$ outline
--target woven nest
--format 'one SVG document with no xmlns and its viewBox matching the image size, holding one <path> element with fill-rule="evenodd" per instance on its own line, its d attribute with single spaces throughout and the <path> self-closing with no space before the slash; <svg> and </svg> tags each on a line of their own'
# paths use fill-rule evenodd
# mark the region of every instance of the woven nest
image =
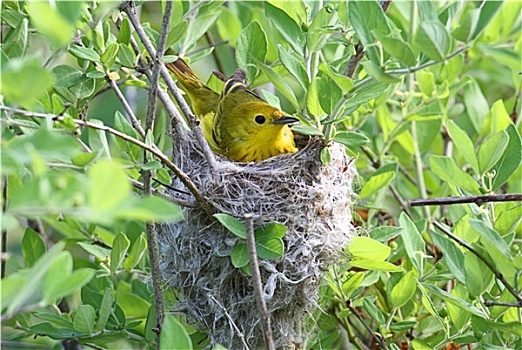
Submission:
<svg viewBox="0 0 522 350">
<path fill-rule="evenodd" d="M 355 197 L 352 190 L 352 181 L 356 173 L 355 167 L 341 145 L 330 144 L 331 162 L 324 166 L 319 159 L 322 146 L 321 140 L 312 140 L 297 154 L 279 156 L 257 163 L 235 163 L 218 158 L 218 167 L 213 175 L 209 170 L 207 162 L 195 146 L 189 143 L 177 156 L 180 165 L 207 199 L 220 211 L 242 220 L 247 212 L 253 214 L 255 229 L 273 221 L 289 227 L 284 239 L 285 255 L 278 260 L 259 260 L 265 300 L 271 319 L 274 342 L 277 349 L 292 349 L 306 340 L 312 330 L 305 322 L 305 314 L 317 307 L 318 292 L 322 277 L 329 265 L 339 260 L 354 231 L 351 221 L 351 208 Z M 168 284 L 181 294 L 176 311 L 182 312 L 198 325 L 209 331 L 212 344 L 220 344 L 231 349 L 244 348 L 236 326 L 251 350 L 264 346 L 259 314 L 256 305 L 251 277 L 232 265 L 229 254 L 233 246 L 240 240 L 199 208 L 185 209 L 183 221 L 160 228 L 161 271 Z"/>
</svg>

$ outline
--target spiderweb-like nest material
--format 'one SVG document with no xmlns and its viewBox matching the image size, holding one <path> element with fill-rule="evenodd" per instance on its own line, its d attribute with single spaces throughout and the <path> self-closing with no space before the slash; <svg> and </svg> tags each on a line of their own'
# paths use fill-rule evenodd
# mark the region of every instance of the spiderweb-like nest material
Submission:
<svg viewBox="0 0 522 350">
<path fill-rule="evenodd" d="M 278 222 L 288 226 L 288 231 L 284 238 L 285 254 L 279 260 L 259 260 L 266 303 L 271 320 L 276 349 L 291 348 L 307 339 L 311 330 L 305 323 L 305 314 L 316 307 L 321 279 L 328 266 L 342 258 L 341 249 L 348 244 L 354 230 L 351 221 L 351 209 L 354 199 L 351 182 L 357 173 L 352 161 L 346 154 L 343 146 L 336 144 L 330 145 L 331 163 L 323 166 L 319 158 L 322 145 L 319 140 L 314 140 L 296 154 L 279 156 L 257 163 L 246 164 L 229 162 L 220 158 L 215 174 L 211 174 L 204 158 L 194 145 L 185 145 L 179 156 L 180 165 L 208 200 L 220 211 L 234 216 L 242 221 L 245 213 L 253 213 L 255 229 L 271 222 Z M 261 324 L 254 296 L 251 277 L 233 266 L 228 255 L 238 239 L 217 221 L 210 220 L 202 208 L 185 209 L 183 221 L 160 228 L 161 271 L 167 283 L 181 293 L 178 310 L 209 331 L 213 344 L 221 344 L 231 349 L 242 349 L 243 345 L 234 325 L 239 329 L 251 349 L 264 347 Z"/>
</svg>

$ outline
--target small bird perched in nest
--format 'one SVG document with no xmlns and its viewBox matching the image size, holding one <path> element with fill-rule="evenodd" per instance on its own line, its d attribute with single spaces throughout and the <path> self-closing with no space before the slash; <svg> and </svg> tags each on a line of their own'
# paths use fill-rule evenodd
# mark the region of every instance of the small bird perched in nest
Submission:
<svg viewBox="0 0 522 350">
<path fill-rule="evenodd" d="M 299 120 L 286 115 L 279 109 L 270 105 L 246 87 L 244 83 L 245 73 L 242 69 L 238 69 L 229 79 L 225 79 L 223 75 L 215 74 L 223 80 L 226 80 L 222 93 L 218 94 L 205 85 L 182 59 L 178 58 L 175 62 L 165 64 L 174 75 L 183 89 L 190 98 L 193 110 L 201 120 L 202 129 L 206 139 L 213 151 L 224 156 L 233 161 L 244 162 L 258 162 L 280 154 L 298 152 L 294 140 L 294 136 L 288 125 Z"/>
</svg>

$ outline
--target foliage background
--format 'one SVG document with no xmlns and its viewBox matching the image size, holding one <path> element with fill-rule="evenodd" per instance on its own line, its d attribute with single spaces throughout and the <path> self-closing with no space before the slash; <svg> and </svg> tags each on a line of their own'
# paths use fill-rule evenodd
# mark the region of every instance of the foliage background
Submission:
<svg viewBox="0 0 522 350">
<path fill-rule="evenodd" d="M 302 119 L 299 131 L 345 144 L 360 173 L 359 205 L 356 210 L 361 236 L 354 239 L 349 249 L 350 259 L 327 272 L 319 310 L 312 318 L 319 327 L 305 349 L 379 348 L 450 349 L 469 344 L 485 349 L 521 349 L 521 202 L 474 202 L 456 205 L 410 206 L 409 199 L 434 197 L 515 194 L 522 188 L 520 122 L 521 2 L 395 1 L 384 13 L 377 2 L 314 1 L 222 2 L 175 1 L 168 38 L 166 62 L 175 54 L 189 57 L 202 78 L 216 68 L 228 75 L 239 65 L 247 69 L 247 80 L 254 87 L 263 87 L 263 97 Z M 170 177 L 164 162 L 143 153 L 142 148 L 100 127 L 106 125 L 169 154 L 173 147 L 168 113 L 159 107 L 154 129 L 143 138 L 132 126 L 115 92 L 121 89 L 135 114 L 145 121 L 149 82 L 130 43 L 131 36 L 139 42 L 130 22 L 124 18 L 119 31 L 115 21 L 124 17 L 116 2 L 42 2 L 2 1 L 2 11 L 2 225 L 2 348 L 60 348 L 80 343 L 86 348 L 156 348 L 154 301 L 145 222 L 179 220 L 180 208 L 157 196 L 136 195 L 128 178 L 141 182 L 144 170 L 167 184 Z M 204 330 L 195 330 L 180 317 L 166 317 L 161 340 L 163 348 L 202 348 L 209 344 Z M 146 2 L 136 7 L 146 34 L 157 44 L 164 2 Z M 366 54 L 352 76 L 345 71 L 361 42 Z M 164 291 L 167 310 L 177 302 L 173 291 Z M 79 126 L 73 119 L 90 120 L 91 127 Z M 39 113 L 63 116 L 54 120 Z M 149 56 L 141 45 L 139 54 Z"/>
</svg>

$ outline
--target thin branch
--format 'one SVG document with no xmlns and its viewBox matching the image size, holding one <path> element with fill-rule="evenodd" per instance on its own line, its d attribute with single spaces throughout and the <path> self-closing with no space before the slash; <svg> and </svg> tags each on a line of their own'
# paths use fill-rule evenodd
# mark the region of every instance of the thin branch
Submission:
<svg viewBox="0 0 522 350">
<path fill-rule="evenodd" d="M 1 272 L 0 278 L 5 278 L 5 272 L 7 256 L 7 230 L 4 229 L 4 226 L 2 226 L 1 235 L 1 261 L 0 266 Z M 2 213 L 6 213 L 7 199 L 7 176 L 2 176 L 1 180 L 2 198 Z"/>
<path fill-rule="evenodd" d="M 119 131 L 104 125 L 100 125 L 86 121 L 75 119 L 73 119 L 73 122 L 80 125 L 107 132 L 126 141 L 128 141 L 148 151 L 153 154 L 176 175 L 192 194 L 196 200 L 201 206 L 204 211 L 211 217 L 214 211 L 211 205 L 203 196 L 189 177 L 180 169 L 162 152 L 154 145 L 150 146 L 145 143 L 144 142 Z M 6 106 L 0 105 L 0 110 L 4 110 L 13 112 L 27 117 L 46 118 L 50 118 L 56 121 L 63 121 L 66 117 L 51 114 L 32 112 Z"/>
<path fill-rule="evenodd" d="M 245 350 L 249 350 L 248 344 L 246 343 L 244 335 L 241 332 L 230 315 L 229 315 L 227 310 L 212 294 L 208 294 L 208 297 L 222 310 L 224 314 L 227 318 L 234 329 L 234 330 L 240 339 L 243 345 L 243 349 Z"/>
<path fill-rule="evenodd" d="M 166 67 L 162 64 L 160 73 L 167 86 L 171 92 L 176 101 L 187 118 L 190 127 L 193 132 L 198 143 L 209 165 L 209 167 L 213 172 L 217 165 L 214 155 L 207 142 L 199 125 L 199 121 L 194 114 L 179 91 Z M 156 51 L 153 46 L 142 27 L 136 15 L 133 11 L 130 5 L 130 1 L 122 4 L 121 9 L 126 13 L 138 36 L 148 52 L 153 57 L 156 55 Z"/>
<path fill-rule="evenodd" d="M 415 206 L 448 205 L 468 203 L 474 203 L 478 205 L 488 202 L 501 202 L 518 201 L 522 201 L 522 194 L 493 194 L 491 195 L 465 196 L 461 197 L 441 197 L 437 198 L 415 199 L 409 200 L 408 202 L 410 206 Z"/>
<path fill-rule="evenodd" d="M 145 138 L 146 133 L 137 117 L 135 116 L 134 112 L 123 94 L 118 86 L 115 81 L 110 79 L 107 75 L 106 80 L 111 87 L 114 91 L 118 99 L 122 104 L 127 114 L 130 119 L 131 123 L 135 130 L 137 130 L 141 137 Z"/>
<path fill-rule="evenodd" d="M 352 313 L 363 325 L 376 341 L 383 350 L 388 350 L 388 348 L 386 342 L 382 339 L 380 335 L 376 334 L 366 323 L 362 317 L 359 314 L 355 308 L 351 305 L 351 301 L 350 300 L 346 300 L 346 305 L 348 308 Z"/>
<path fill-rule="evenodd" d="M 501 273 L 480 253 L 470 244 L 466 241 L 456 236 L 450 231 L 440 223 L 437 221 L 432 221 L 433 225 L 437 227 L 439 230 L 458 243 L 467 249 L 485 263 L 487 267 L 491 270 L 497 279 L 503 283 L 505 287 L 516 299 L 520 303 L 522 303 L 522 296 L 509 284 Z"/>
<path fill-rule="evenodd" d="M 160 336 L 165 316 L 162 276 L 159 266 L 159 253 L 156 224 L 153 222 L 146 222 L 146 229 L 148 245 L 148 249 L 154 293 L 156 316 L 156 326 L 153 330 L 157 335 L 157 340 L 156 347 L 161 350 Z M 163 54 L 170 24 L 172 8 L 172 1 L 167 1 L 165 5 L 165 11 L 163 18 L 158 44 L 158 48 L 154 57 L 154 64 L 150 81 L 150 86 L 148 104 L 145 128 L 145 133 L 153 132 L 155 119 L 159 86 L 160 67 L 162 66 Z M 143 173 L 143 182 L 144 192 L 149 195 L 152 194 L 152 174 L 150 170 L 145 170 Z M 144 159 L 147 159 L 147 151 L 144 151 Z"/>
<path fill-rule="evenodd" d="M 490 300 L 486 300 L 482 303 L 486 306 L 500 306 L 513 307 L 522 308 L 522 302 L 507 302 Z"/>
<path fill-rule="evenodd" d="M 250 270 L 251 270 L 254 288 L 254 293 L 258 310 L 260 316 L 264 339 L 267 350 L 275 350 L 271 326 L 271 323 L 266 304 L 263 294 L 261 277 L 257 257 L 254 234 L 253 221 L 253 214 L 246 214 L 244 215 L 246 222 L 246 243 L 249 259 Z"/>
<path fill-rule="evenodd" d="M 409 209 L 408 204 L 402 197 L 396 188 L 392 185 L 390 185 L 390 189 L 392 194 L 399 202 L 405 213 L 412 219 L 413 219 L 412 213 L 411 213 Z"/>
</svg>

